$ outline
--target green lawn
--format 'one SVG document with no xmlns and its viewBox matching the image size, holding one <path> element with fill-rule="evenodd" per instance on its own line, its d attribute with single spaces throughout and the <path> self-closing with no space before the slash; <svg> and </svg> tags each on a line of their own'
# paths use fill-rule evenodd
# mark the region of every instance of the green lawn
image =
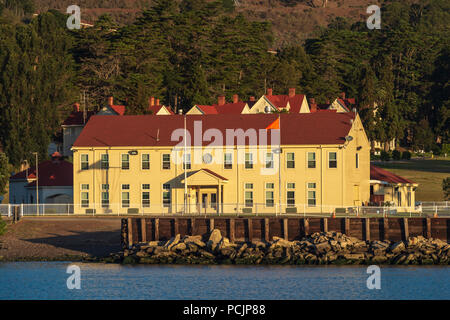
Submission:
<svg viewBox="0 0 450 320">
<path fill-rule="evenodd" d="M 406 161 L 372 162 L 376 165 L 403 177 L 411 180 L 419 184 L 419 186 L 416 191 L 416 201 L 443 201 L 444 197 L 442 189 L 442 180 L 447 177 L 450 177 L 450 159 L 444 159 L 414 159 Z"/>
</svg>

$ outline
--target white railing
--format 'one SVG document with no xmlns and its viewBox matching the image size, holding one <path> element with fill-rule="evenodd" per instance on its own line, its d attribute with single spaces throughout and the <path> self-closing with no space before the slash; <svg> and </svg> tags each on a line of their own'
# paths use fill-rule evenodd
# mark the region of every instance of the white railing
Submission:
<svg viewBox="0 0 450 320">
<path fill-rule="evenodd" d="M 181 215 L 198 216 L 216 215 L 231 216 L 343 216 L 351 217 L 366 216 L 428 216 L 450 216 L 450 203 L 443 202 L 428 206 L 427 202 L 415 207 L 392 207 L 359 206 L 317 205 L 299 204 L 291 205 L 274 203 L 270 206 L 263 203 L 241 203 L 209 204 L 205 206 L 201 204 L 188 204 L 185 209 L 184 204 L 173 204 L 168 205 L 158 204 L 130 204 L 126 205 L 121 203 L 107 204 L 38 204 L 0 204 L 0 215 L 11 217 L 16 209 L 20 216 L 72 216 L 76 215 L 89 216 L 104 216 L 140 215 L 177 216 Z"/>
</svg>

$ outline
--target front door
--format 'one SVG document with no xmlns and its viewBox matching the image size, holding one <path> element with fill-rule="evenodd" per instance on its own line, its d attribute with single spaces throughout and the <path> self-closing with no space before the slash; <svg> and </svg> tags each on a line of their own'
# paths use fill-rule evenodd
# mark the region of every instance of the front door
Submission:
<svg viewBox="0 0 450 320">
<path fill-rule="evenodd" d="M 217 193 L 213 192 L 200 192 L 201 197 L 200 198 L 201 203 L 199 205 L 200 209 L 200 213 L 216 213 L 217 211 Z"/>
</svg>

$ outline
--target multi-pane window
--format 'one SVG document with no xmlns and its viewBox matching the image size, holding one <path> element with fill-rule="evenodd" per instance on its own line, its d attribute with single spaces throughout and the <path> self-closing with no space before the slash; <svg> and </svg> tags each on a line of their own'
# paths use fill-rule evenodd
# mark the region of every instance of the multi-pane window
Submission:
<svg viewBox="0 0 450 320">
<path fill-rule="evenodd" d="M 122 154 L 121 157 L 121 169 L 124 170 L 129 170 L 129 164 L 130 166 L 129 159 L 129 154 Z"/>
<path fill-rule="evenodd" d="M 101 157 L 101 169 L 109 169 L 109 155 L 107 154 L 102 154 Z"/>
<path fill-rule="evenodd" d="M 316 205 L 316 183 L 308 183 L 307 186 L 307 197 L 308 206 L 311 207 L 317 206 Z"/>
<path fill-rule="evenodd" d="M 103 208 L 105 208 L 109 207 L 109 184 L 102 184 L 101 200 L 101 204 Z"/>
<path fill-rule="evenodd" d="M 274 207 L 274 183 L 266 183 L 265 199 L 266 207 Z"/>
<path fill-rule="evenodd" d="M 168 170 L 169 168 L 170 170 L 170 164 L 171 160 L 170 158 L 170 154 L 163 154 L 162 157 L 162 169 Z"/>
<path fill-rule="evenodd" d="M 355 161 L 356 161 L 355 165 L 358 170 L 359 167 L 359 155 L 360 154 L 356 153 Z"/>
<path fill-rule="evenodd" d="M 248 207 L 253 207 L 253 184 L 251 183 L 246 183 L 245 186 L 245 206 Z"/>
<path fill-rule="evenodd" d="M 89 184 L 81 184 L 81 207 L 89 207 Z"/>
<path fill-rule="evenodd" d="M 142 170 L 149 170 L 150 168 L 150 155 L 148 154 L 142 154 L 141 157 L 141 166 Z"/>
<path fill-rule="evenodd" d="M 232 169 L 232 153 L 225 153 L 224 156 L 224 169 Z"/>
<path fill-rule="evenodd" d="M 307 153 L 308 161 L 308 168 L 316 168 L 316 153 L 314 152 L 309 152 Z"/>
<path fill-rule="evenodd" d="M 163 184 L 163 206 L 166 207 L 170 207 L 171 203 L 171 188 L 170 184 Z"/>
<path fill-rule="evenodd" d="M 396 186 L 395 191 L 397 198 L 397 206 L 402 206 L 402 195 L 399 188 L 397 187 Z"/>
<path fill-rule="evenodd" d="M 252 169 L 253 167 L 253 154 L 251 153 L 245 153 L 245 168 L 248 169 Z"/>
<path fill-rule="evenodd" d="M 287 183 L 287 191 L 286 196 L 287 206 L 290 207 L 294 207 L 295 205 L 295 183 Z"/>
<path fill-rule="evenodd" d="M 88 170 L 89 168 L 89 158 L 88 154 L 81 154 L 80 158 L 81 166 L 81 170 Z"/>
<path fill-rule="evenodd" d="M 286 164 L 287 168 L 295 168 L 295 154 L 293 153 L 287 153 L 287 160 Z"/>
<path fill-rule="evenodd" d="M 189 170 L 190 168 L 191 170 L 191 154 L 184 154 L 183 157 L 184 158 L 183 161 L 183 169 Z"/>
<path fill-rule="evenodd" d="M 130 205 L 130 194 L 129 189 L 130 191 L 130 185 L 128 184 L 122 184 L 122 197 L 121 195 L 122 207 L 124 208 L 128 208 Z"/>
<path fill-rule="evenodd" d="M 335 152 L 329 152 L 329 168 L 337 168 L 337 153 Z"/>
<path fill-rule="evenodd" d="M 273 153 L 266 153 L 265 160 L 265 168 L 268 169 L 272 169 L 274 166 L 274 162 Z"/>
<path fill-rule="evenodd" d="M 142 184 L 142 207 L 150 207 L 150 184 Z"/>
</svg>

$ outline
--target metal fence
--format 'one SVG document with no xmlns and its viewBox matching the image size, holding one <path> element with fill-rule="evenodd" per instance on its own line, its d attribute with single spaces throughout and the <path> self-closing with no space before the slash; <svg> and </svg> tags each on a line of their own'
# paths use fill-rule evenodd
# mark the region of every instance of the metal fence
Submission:
<svg viewBox="0 0 450 320">
<path fill-rule="evenodd" d="M 204 204 L 195 204 L 184 206 L 184 204 L 130 204 L 126 203 L 106 204 L 7 204 L 0 205 L 0 215 L 12 217 L 15 209 L 22 216 L 111 216 L 134 215 L 181 216 L 185 215 L 194 216 L 266 216 L 313 216 L 324 217 L 328 216 L 357 217 L 410 216 L 450 216 L 450 202 L 435 202 L 431 203 L 422 203 L 414 207 L 400 207 L 350 206 L 346 207 L 334 205 L 283 204 L 250 203 Z"/>
</svg>

